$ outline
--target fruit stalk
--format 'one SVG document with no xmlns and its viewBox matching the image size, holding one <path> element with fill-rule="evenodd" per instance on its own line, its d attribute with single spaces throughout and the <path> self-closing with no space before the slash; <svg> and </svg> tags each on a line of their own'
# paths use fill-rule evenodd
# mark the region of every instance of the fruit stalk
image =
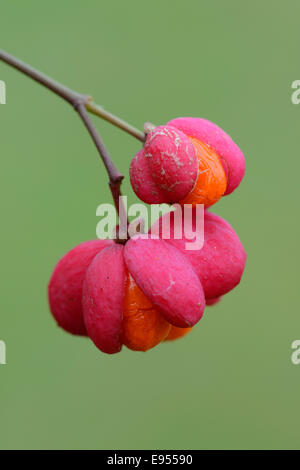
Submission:
<svg viewBox="0 0 300 470">
<path fill-rule="evenodd" d="M 122 181 L 124 177 L 118 170 L 114 164 L 106 148 L 102 139 L 96 129 L 90 117 L 89 116 L 83 103 L 79 103 L 75 108 L 81 118 L 91 137 L 101 157 L 106 169 L 109 176 L 109 185 L 112 195 L 114 202 L 119 218 L 123 217 L 125 210 L 122 197 L 121 188 Z"/>
<path fill-rule="evenodd" d="M 98 105 L 99 104 L 94 103 L 90 96 L 88 100 L 85 104 L 86 109 L 91 113 L 103 119 L 119 128 L 123 130 L 137 139 L 143 143 L 144 143 L 146 138 L 145 133 L 137 129 L 125 121 L 104 109 L 103 107 Z"/>
</svg>

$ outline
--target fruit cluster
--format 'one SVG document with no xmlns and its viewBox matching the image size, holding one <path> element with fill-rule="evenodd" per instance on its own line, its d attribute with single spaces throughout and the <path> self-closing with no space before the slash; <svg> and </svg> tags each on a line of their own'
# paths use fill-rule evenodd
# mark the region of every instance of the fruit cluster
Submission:
<svg viewBox="0 0 300 470">
<path fill-rule="evenodd" d="M 163 216 L 155 224 L 156 238 L 135 236 L 128 240 L 125 245 L 109 240 L 93 240 L 82 243 L 66 254 L 56 265 L 49 284 L 49 300 L 51 312 L 60 327 L 73 334 L 89 336 L 100 350 L 110 354 L 119 352 L 124 345 L 133 350 L 145 351 L 166 340 L 173 340 L 185 335 L 201 319 L 205 307 L 216 303 L 239 283 L 245 266 L 246 253 L 235 231 L 224 219 L 205 210 L 204 219 L 204 244 L 200 250 L 187 250 L 184 234 L 179 240 L 174 234 L 175 226 L 175 212 L 168 214 L 171 226 L 170 239 L 162 239 Z M 167 203 L 191 204 L 193 208 L 190 224 L 194 232 L 198 229 L 196 223 L 196 204 L 203 204 L 207 208 L 235 189 L 243 178 L 245 167 L 243 154 L 227 134 L 214 124 L 203 119 L 189 118 L 178 118 L 165 125 L 154 128 L 147 136 L 144 148 L 132 159 L 130 170 L 131 184 L 138 197 L 148 204 Z M 183 210 L 181 217 L 185 217 Z"/>
</svg>

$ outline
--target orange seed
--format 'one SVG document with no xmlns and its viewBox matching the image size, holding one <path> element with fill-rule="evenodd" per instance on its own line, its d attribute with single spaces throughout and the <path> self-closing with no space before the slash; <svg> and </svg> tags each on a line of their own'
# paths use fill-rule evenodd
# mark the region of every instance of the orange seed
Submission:
<svg viewBox="0 0 300 470">
<path fill-rule="evenodd" d="M 206 206 L 210 206 L 218 201 L 226 191 L 227 181 L 226 174 L 219 156 L 212 148 L 193 137 L 189 137 L 194 146 L 199 166 L 197 179 L 194 187 L 190 193 L 182 200 L 180 202 L 181 205 L 186 204 L 192 204 L 194 207 L 197 204 L 203 204 Z"/>
<path fill-rule="evenodd" d="M 138 351 L 146 351 L 163 341 L 170 332 L 171 326 L 149 300 L 138 286 L 130 274 L 128 273 L 125 286 L 124 307 L 123 314 L 122 335 L 123 343 L 130 349 Z"/>
<path fill-rule="evenodd" d="M 174 340 L 180 338 L 184 336 L 188 333 L 193 329 L 192 327 L 184 328 L 180 328 L 172 325 L 169 333 L 165 340 L 166 341 Z"/>
</svg>

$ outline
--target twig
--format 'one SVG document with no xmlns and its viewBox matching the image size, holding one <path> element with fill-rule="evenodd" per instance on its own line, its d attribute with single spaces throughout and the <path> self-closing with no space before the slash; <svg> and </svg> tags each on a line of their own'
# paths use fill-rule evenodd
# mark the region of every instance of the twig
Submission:
<svg viewBox="0 0 300 470">
<path fill-rule="evenodd" d="M 101 137 L 97 131 L 94 125 L 85 108 L 84 104 L 81 102 L 74 106 L 75 110 L 77 111 L 89 133 L 92 139 L 100 154 L 109 176 L 109 186 L 113 197 L 114 203 L 118 213 L 119 217 L 125 213 L 125 209 L 121 207 L 123 204 L 121 190 L 121 184 L 124 177 L 117 169 L 114 164 L 107 150 Z"/>
<path fill-rule="evenodd" d="M 114 125 L 119 128 L 125 131 L 140 141 L 144 143 L 146 138 L 145 133 L 137 129 L 125 121 L 118 117 L 112 114 L 107 111 L 102 107 L 93 102 L 91 98 L 85 103 L 86 109 L 93 114 L 98 116 Z"/>
<path fill-rule="evenodd" d="M 88 114 L 87 110 L 107 120 L 142 141 L 145 141 L 145 134 L 139 131 L 121 119 L 109 113 L 91 101 L 91 97 L 80 94 L 66 87 L 39 71 L 9 54 L 4 51 L 0 50 L 0 59 L 23 73 L 44 86 L 71 104 L 78 113 L 82 120 L 97 148 L 109 176 L 109 185 L 119 217 L 124 216 L 125 210 L 122 205 L 123 203 L 121 196 L 121 184 L 124 177 L 115 166 L 101 138 Z"/>
<path fill-rule="evenodd" d="M 133 136 L 142 142 L 146 141 L 144 132 L 140 131 L 122 119 L 110 113 L 95 103 L 93 101 L 91 97 L 86 95 L 80 94 L 66 87 L 39 71 L 4 51 L 0 49 L 0 59 L 28 76 L 38 82 L 66 100 L 73 105 L 76 100 L 82 102 L 88 111 L 100 117 L 109 122 Z"/>
<path fill-rule="evenodd" d="M 115 166 L 102 140 L 86 110 L 84 104 L 81 102 L 74 104 L 74 107 L 80 116 L 95 144 L 102 159 L 108 173 L 110 182 L 114 184 L 122 182 L 123 176 L 119 172 Z"/>
<path fill-rule="evenodd" d="M 41 84 L 73 105 L 77 101 L 82 100 L 87 101 L 88 97 L 85 97 L 71 90 L 39 71 L 35 69 L 18 59 L 2 50 L 0 50 L 0 59 L 23 73 Z"/>
</svg>

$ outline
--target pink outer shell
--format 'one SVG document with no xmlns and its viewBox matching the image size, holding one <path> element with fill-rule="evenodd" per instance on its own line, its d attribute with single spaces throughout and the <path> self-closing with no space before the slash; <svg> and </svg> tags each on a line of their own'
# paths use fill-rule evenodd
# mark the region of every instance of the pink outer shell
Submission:
<svg viewBox="0 0 300 470">
<path fill-rule="evenodd" d="M 82 287 L 85 274 L 88 267 L 96 255 L 104 248 L 113 243 L 109 240 L 91 240 L 78 245 L 63 256 L 55 267 L 48 286 L 48 293 L 50 309 L 58 325 L 70 333 L 80 335 L 87 335 L 86 329 L 84 323 L 82 309 Z"/>
<path fill-rule="evenodd" d="M 130 181 L 133 189 L 136 195 L 144 202 L 148 204 L 158 204 L 165 201 L 165 195 L 163 191 L 158 188 L 152 178 L 150 170 L 146 159 L 144 153 L 144 149 L 141 149 L 132 159 L 129 171 L 130 177 Z"/>
<path fill-rule="evenodd" d="M 222 297 L 220 295 L 220 297 L 209 299 L 206 300 L 206 305 L 209 306 L 213 306 L 217 304 L 221 301 Z"/>
<path fill-rule="evenodd" d="M 192 267 L 185 257 L 175 248 L 168 244 L 164 240 L 156 239 L 147 239 L 137 236 L 127 242 L 124 252 L 126 264 L 132 276 L 138 285 L 155 307 L 157 307 L 169 323 L 179 327 L 187 327 L 195 325 L 201 319 L 205 305 L 204 293 L 201 284 Z"/>
<path fill-rule="evenodd" d="M 140 151 L 134 158 L 130 167 L 130 176 L 132 187 L 139 198 L 148 203 L 170 203 L 179 201 L 185 197 L 193 188 L 197 179 L 198 163 L 194 147 L 190 140 L 185 134 L 174 127 L 168 126 L 159 126 L 149 133 L 145 143 L 144 150 Z"/>
<path fill-rule="evenodd" d="M 245 170 L 245 160 L 242 152 L 227 133 L 215 124 L 203 118 L 197 118 L 188 117 L 184 118 L 177 118 L 168 122 L 167 124 L 175 127 L 186 134 L 188 136 L 196 138 L 206 144 L 211 146 L 217 153 L 220 157 L 228 177 L 227 186 L 225 195 L 229 194 L 235 190 L 238 187 L 244 176 Z"/>
<path fill-rule="evenodd" d="M 84 319 L 88 335 L 99 349 L 104 352 L 110 354 L 117 353 L 122 349 L 121 334 L 123 314 L 123 305 L 126 275 L 126 270 L 123 256 L 124 246 L 115 244 L 106 248 L 99 253 L 94 259 L 87 271 L 83 286 L 83 295 L 82 302 L 84 315 Z"/>
<path fill-rule="evenodd" d="M 214 299 L 225 294 L 231 290 L 239 283 L 245 267 L 246 259 L 246 254 L 242 244 L 238 236 L 229 223 L 217 215 L 205 210 L 204 219 L 204 244 L 202 248 L 198 250 L 186 250 L 186 242 L 190 243 L 192 240 L 187 240 L 184 236 L 180 239 L 174 239 L 174 212 L 170 212 L 171 222 L 171 238 L 165 241 L 174 246 L 184 254 L 190 262 L 201 282 L 203 287 L 206 299 Z M 166 214 L 154 224 L 152 230 L 156 233 L 161 234 L 162 226 L 162 219 L 170 215 Z M 194 210 L 192 223 L 194 232 L 196 227 L 195 223 Z"/>
</svg>

